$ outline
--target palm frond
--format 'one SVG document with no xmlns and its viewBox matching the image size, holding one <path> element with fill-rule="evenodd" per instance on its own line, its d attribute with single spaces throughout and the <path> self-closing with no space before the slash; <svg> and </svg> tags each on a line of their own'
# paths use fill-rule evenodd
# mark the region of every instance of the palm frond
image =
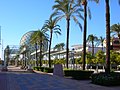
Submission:
<svg viewBox="0 0 120 90">
<path fill-rule="evenodd" d="M 88 14 L 90 20 L 92 18 L 91 14 L 90 7 L 88 7 Z"/>
<path fill-rule="evenodd" d="M 59 35 L 61 35 L 61 32 L 59 31 L 55 31 L 53 32 Z"/>
<path fill-rule="evenodd" d="M 99 3 L 99 0 L 90 0 L 88 1 L 93 1 L 97 3 Z"/>
<path fill-rule="evenodd" d="M 55 25 L 54 28 L 58 27 L 60 30 L 60 25 Z"/>
<path fill-rule="evenodd" d="M 78 20 L 73 14 L 72 17 L 76 24 L 78 24 L 81 30 L 82 30 L 82 27 L 81 22 L 80 24 Z"/>
<path fill-rule="evenodd" d="M 81 13 L 78 12 L 78 15 L 77 15 L 80 19 L 84 20 L 84 18 Z"/>
<path fill-rule="evenodd" d="M 54 28 L 54 31 L 58 31 L 61 32 L 61 29 L 59 28 Z"/>
</svg>

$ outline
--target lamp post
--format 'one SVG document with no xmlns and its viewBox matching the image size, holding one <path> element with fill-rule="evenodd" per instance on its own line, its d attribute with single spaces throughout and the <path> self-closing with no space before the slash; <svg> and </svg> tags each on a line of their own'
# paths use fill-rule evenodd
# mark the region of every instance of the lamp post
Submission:
<svg viewBox="0 0 120 90">
<path fill-rule="evenodd" d="M 74 52 L 75 54 L 74 49 L 73 47 L 71 54 L 72 55 L 72 59 L 73 69 L 74 69 L 75 60 L 74 59 Z"/>
</svg>

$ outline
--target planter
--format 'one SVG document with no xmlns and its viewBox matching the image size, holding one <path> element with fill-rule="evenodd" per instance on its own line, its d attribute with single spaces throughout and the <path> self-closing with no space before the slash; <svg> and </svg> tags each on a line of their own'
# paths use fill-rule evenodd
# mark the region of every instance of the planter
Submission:
<svg viewBox="0 0 120 90">
<path fill-rule="evenodd" d="M 63 71 L 63 69 L 62 64 L 55 64 L 54 66 L 53 75 L 59 76 L 62 77 L 64 76 Z"/>
</svg>

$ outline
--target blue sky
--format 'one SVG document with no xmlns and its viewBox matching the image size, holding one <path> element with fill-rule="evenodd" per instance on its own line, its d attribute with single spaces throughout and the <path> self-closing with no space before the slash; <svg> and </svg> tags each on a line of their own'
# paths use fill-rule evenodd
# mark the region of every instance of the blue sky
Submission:
<svg viewBox="0 0 120 90">
<path fill-rule="evenodd" d="M 3 46 L 6 47 L 6 45 L 19 45 L 21 37 L 27 32 L 29 31 L 41 29 L 45 21 L 45 20 L 49 19 L 50 14 L 53 12 L 52 7 L 54 4 L 54 0 L 0 0 L 0 23 L 2 36 L 1 37 L 3 41 Z M 97 4 L 93 2 L 89 2 L 89 4 L 88 4 L 91 10 L 92 15 L 92 19 L 90 21 L 88 18 L 88 30 L 87 35 L 92 34 L 93 34 L 99 37 L 100 36 L 106 37 L 105 36 L 105 0 L 100 0 L 100 2 L 101 3 Z M 73 23 L 72 19 L 71 21 L 70 32 L 70 44 L 69 46 L 77 44 L 82 44 L 83 39 L 82 41 L 83 34 L 77 25 Z M 120 7 L 118 4 L 118 0 L 110 0 L 111 16 L 111 25 L 119 22 L 120 24 Z M 52 48 L 53 47 L 58 43 L 60 43 L 62 42 L 66 43 L 66 23 L 65 18 L 58 23 L 61 27 L 62 33 L 62 35 L 57 38 L 56 39 L 56 35 L 53 36 Z M 83 24 L 83 21 L 80 20 L 82 24 Z"/>
</svg>

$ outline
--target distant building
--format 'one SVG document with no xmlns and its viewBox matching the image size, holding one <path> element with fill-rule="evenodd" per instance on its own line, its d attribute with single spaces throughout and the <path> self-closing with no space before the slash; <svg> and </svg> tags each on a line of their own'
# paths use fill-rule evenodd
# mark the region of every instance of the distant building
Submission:
<svg viewBox="0 0 120 90">
<path fill-rule="evenodd" d="M 72 45 L 72 49 L 73 47 L 75 51 L 77 53 L 82 53 L 83 49 L 83 45 L 81 44 L 77 44 L 79 45 Z M 98 47 L 94 47 L 94 54 L 98 52 L 98 50 L 101 50 L 105 52 L 105 49 L 107 48 L 100 46 Z M 86 52 L 92 52 L 92 47 L 90 45 L 86 45 Z"/>
<path fill-rule="evenodd" d="M 113 50 L 120 51 L 120 39 L 117 37 L 115 37 L 111 39 L 110 46 L 111 48 L 109 49 Z M 104 40 L 104 47 L 106 47 L 106 40 Z"/>
<path fill-rule="evenodd" d="M 120 39 L 118 38 L 113 38 L 111 45 L 113 51 L 114 50 L 120 50 Z"/>
</svg>

